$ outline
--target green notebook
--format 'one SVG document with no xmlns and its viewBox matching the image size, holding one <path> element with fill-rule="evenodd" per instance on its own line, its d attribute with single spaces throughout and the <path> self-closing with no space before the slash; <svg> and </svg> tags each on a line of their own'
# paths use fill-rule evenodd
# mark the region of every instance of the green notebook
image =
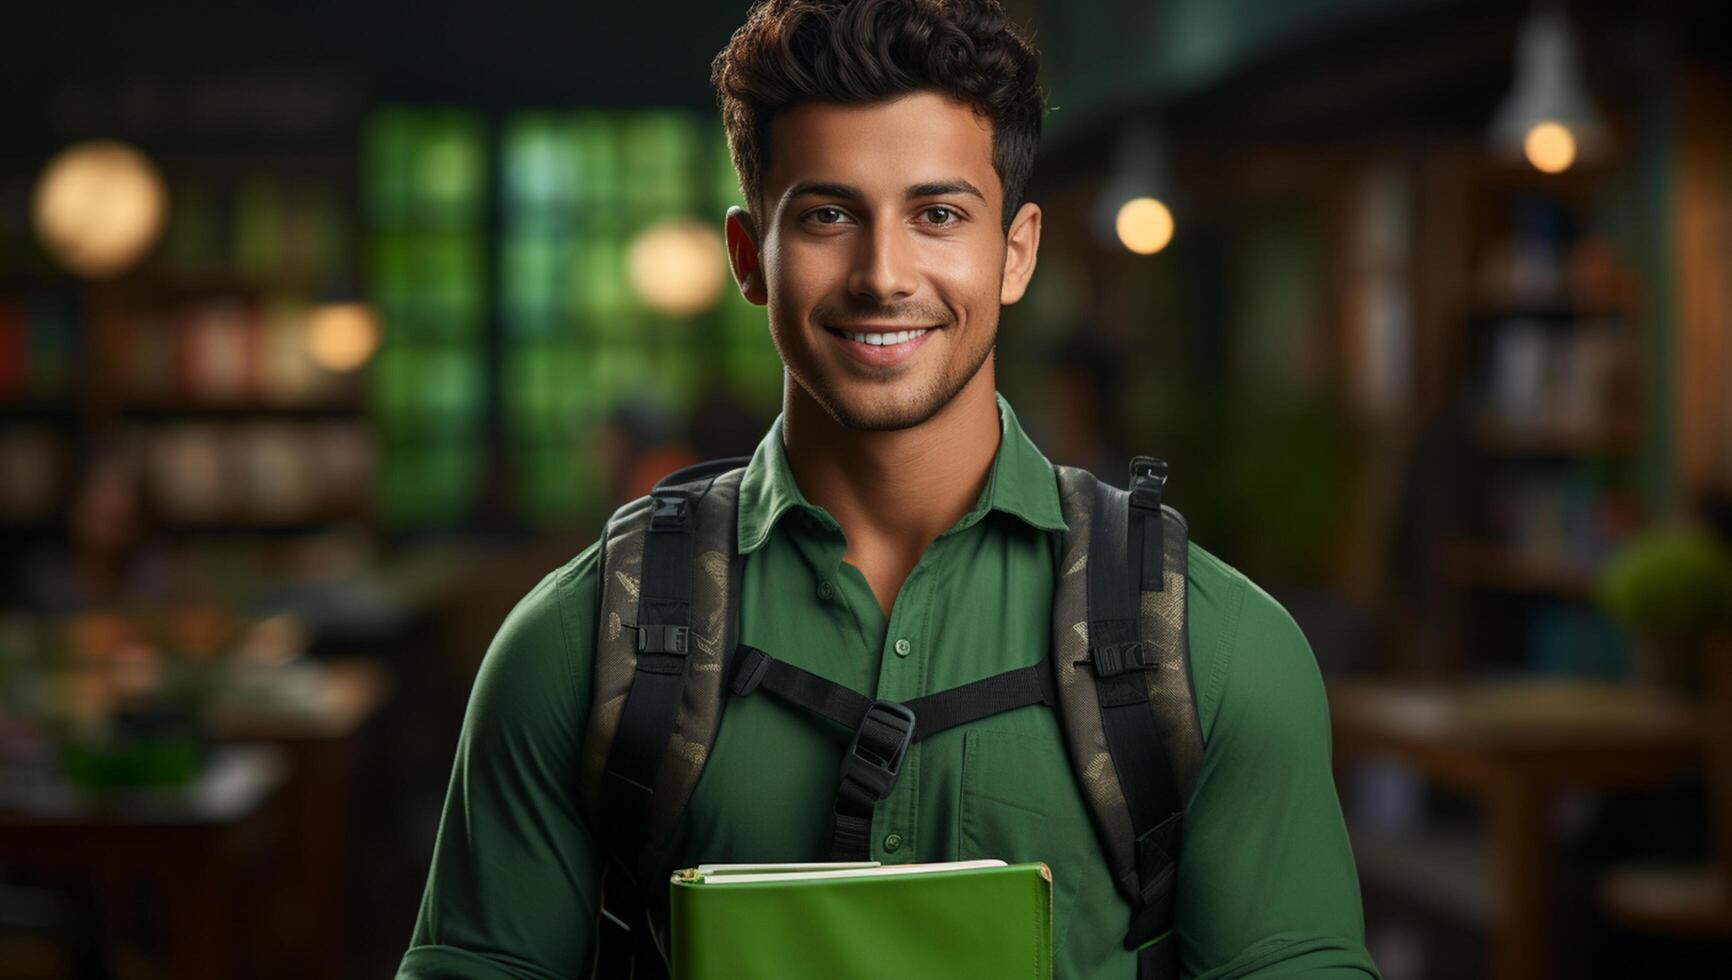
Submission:
<svg viewBox="0 0 1732 980">
<path fill-rule="evenodd" d="M 1039 863 L 1010 865 L 994 860 L 914 865 L 843 864 L 707 865 L 675 873 L 670 891 L 672 980 L 885 980 L 1050 980 L 1052 974 L 1050 869 Z"/>
</svg>

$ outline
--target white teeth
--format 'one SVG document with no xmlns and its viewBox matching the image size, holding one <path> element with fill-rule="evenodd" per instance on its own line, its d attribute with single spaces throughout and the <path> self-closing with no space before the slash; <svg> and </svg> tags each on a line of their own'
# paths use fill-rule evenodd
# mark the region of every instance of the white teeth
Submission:
<svg viewBox="0 0 1732 980">
<path fill-rule="evenodd" d="M 928 328 L 889 333 L 845 333 L 849 340 L 874 346 L 888 346 L 907 342 L 924 334 Z"/>
</svg>

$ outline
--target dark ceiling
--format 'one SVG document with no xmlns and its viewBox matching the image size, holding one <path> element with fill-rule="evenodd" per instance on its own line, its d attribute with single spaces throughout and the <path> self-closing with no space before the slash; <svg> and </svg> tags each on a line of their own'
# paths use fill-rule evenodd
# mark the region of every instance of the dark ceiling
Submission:
<svg viewBox="0 0 1732 980">
<path fill-rule="evenodd" d="M 485 107 L 552 105 L 714 105 L 708 82 L 709 62 L 742 20 L 748 0 L 702 0 L 698 2 L 535 2 L 511 0 L 465 3 L 364 3 L 306 0 L 293 3 L 225 2 L 104 2 L 19 4 L 7 13 L 6 39 L 0 42 L 0 102 L 8 122 L 2 138 L 14 145 L 33 143 L 53 128 L 48 118 L 69 85 L 96 84 L 122 88 L 137 79 L 160 85 L 197 80 L 308 71 L 357 79 L 375 100 L 446 101 Z"/>
</svg>

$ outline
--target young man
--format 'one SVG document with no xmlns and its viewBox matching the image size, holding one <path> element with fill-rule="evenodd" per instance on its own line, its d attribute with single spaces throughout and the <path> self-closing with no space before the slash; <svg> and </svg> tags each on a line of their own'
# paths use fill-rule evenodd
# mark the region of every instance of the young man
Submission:
<svg viewBox="0 0 1732 980">
<path fill-rule="evenodd" d="M 769 329 L 786 368 L 783 410 L 747 467 L 737 494 L 740 641 L 877 699 L 901 702 L 1042 661 L 1048 653 L 1054 572 L 1047 534 L 1065 528 L 1053 471 L 996 392 L 992 355 L 1001 306 L 1020 299 L 1036 265 L 1042 210 L 1022 197 L 1038 142 L 1042 109 L 1035 50 L 1008 26 L 996 0 L 772 1 L 759 4 L 715 61 L 713 73 L 748 210 L 730 209 L 725 228 L 732 270 L 743 295 L 767 309 Z M 1376 976 L 1365 948 L 1356 874 L 1332 781 L 1325 696 L 1309 645 L 1286 611 L 1243 576 L 1193 544 L 1188 552 L 1189 651 L 1204 756 L 1185 814 L 1175 935 L 1184 972 L 1206 977 Z M 472 695 L 421 912 L 399 977 L 535 978 L 583 976 L 591 967 L 604 845 L 576 790 L 594 679 L 600 558 L 594 545 L 546 578 L 512 611 L 487 654 Z M 888 863 L 991 857 L 1048 862 L 1055 876 L 1055 975 L 1066 980 L 1131 980 L 1139 957 L 1123 947 L 1130 911 L 1108 872 L 1052 708 L 1032 704 L 937 734 L 912 746 L 871 824 L 870 857 Z M 699 863 L 827 860 L 841 746 L 833 731 L 773 697 L 732 698 L 672 845 L 666 871 Z"/>
</svg>

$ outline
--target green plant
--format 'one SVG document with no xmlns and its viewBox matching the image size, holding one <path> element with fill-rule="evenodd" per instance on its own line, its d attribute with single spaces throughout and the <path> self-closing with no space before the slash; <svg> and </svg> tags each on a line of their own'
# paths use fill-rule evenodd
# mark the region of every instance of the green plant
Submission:
<svg viewBox="0 0 1732 980">
<path fill-rule="evenodd" d="M 1599 598 L 1612 615 L 1638 631 L 1667 634 L 1697 634 L 1732 625 L 1732 554 L 1709 531 L 1693 526 L 1661 526 L 1635 535 L 1616 550 L 1603 568 L 1596 586 Z"/>
</svg>

